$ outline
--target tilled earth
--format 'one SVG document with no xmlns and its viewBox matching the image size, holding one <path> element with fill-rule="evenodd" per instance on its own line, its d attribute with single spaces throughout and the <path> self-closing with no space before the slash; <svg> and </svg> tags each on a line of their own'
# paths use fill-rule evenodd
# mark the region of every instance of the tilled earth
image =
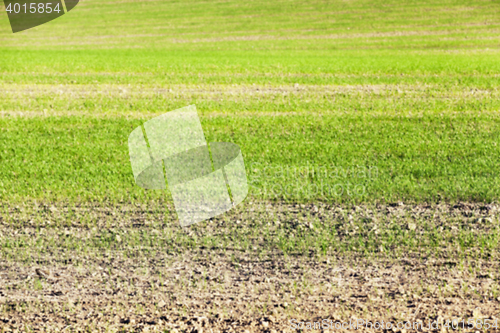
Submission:
<svg viewBox="0 0 500 333">
<path fill-rule="evenodd" d="M 363 207 L 333 207 L 326 205 L 252 204 L 219 220 L 212 220 L 184 230 L 177 226 L 174 216 L 163 211 L 123 205 L 85 207 L 74 205 L 42 205 L 4 208 L 1 230 L 0 293 L 0 327 L 3 331 L 126 332 L 152 331 L 169 332 L 289 332 L 299 329 L 308 330 L 307 322 L 323 323 L 322 327 L 339 331 L 342 323 L 360 320 L 401 324 L 390 331 L 428 331 L 429 322 L 464 321 L 466 330 L 478 331 L 487 318 L 492 326 L 500 317 L 498 244 L 493 237 L 498 233 L 498 206 L 461 203 L 457 205 L 411 206 L 399 203 L 385 206 Z M 300 241 L 313 239 L 321 243 L 306 243 L 303 251 L 292 251 L 285 243 L 286 238 Z M 446 248 L 430 234 L 433 229 L 448 235 Z M 493 235 L 492 244 L 481 246 L 481 234 Z M 418 246 L 404 244 L 409 236 L 419 240 Z M 333 242 L 354 244 L 346 250 Z M 468 320 L 474 320 L 475 327 L 467 326 Z M 368 246 L 370 238 L 380 241 Z M 476 240 L 465 244 L 462 238 Z M 434 238 L 435 246 L 425 241 Z M 447 331 L 439 326 L 432 331 Z M 357 240 L 366 239 L 364 247 Z M 327 239 L 332 246 L 322 246 Z M 390 233 L 401 228 L 402 233 Z"/>
</svg>

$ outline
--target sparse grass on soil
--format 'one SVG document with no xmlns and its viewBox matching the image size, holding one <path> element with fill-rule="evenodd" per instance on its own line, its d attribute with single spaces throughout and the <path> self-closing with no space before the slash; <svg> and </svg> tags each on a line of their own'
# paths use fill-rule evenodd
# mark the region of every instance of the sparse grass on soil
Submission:
<svg viewBox="0 0 500 333">
<path fill-rule="evenodd" d="M 500 319 L 499 233 L 500 163 L 499 22 L 500 2 L 487 0 L 355 1 L 121 1 L 83 1 L 68 14 L 52 22 L 18 34 L 11 34 L 6 15 L 0 17 L 0 331 L 128 332 L 151 331 L 173 332 L 262 331 L 290 331 L 290 320 L 375 320 L 407 321 Z M 221 217 L 183 229 L 179 228 L 168 192 L 142 190 L 134 185 L 126 144 L 130 130 L 152 117 L 191 104 L 197 105 L 207 141 L 230 141 L 242 147 L 251 188 L 247 202 Z"/>
<path fill-rule="evenodd" d="M 30 330 L 44 327 L 50 331 L 58 329 L 103 331 L 188 330 L 203 328 L 227 331 L 291 331 L 290 320 L 308 321 L 326 319 L 342 322 L 355 318 L 375 321 L 410 322 L 441 320 L 498 319 L 500 297 L 498 243 L 500 236 L 498 220 L 500 205 L 457 205 L 408 206 L 401 203 L 387 206 L 274 205 L 266 203 L 253 203 L 237 208 L 228 215 L 182 230 L 175 221 L 175 215 L 165 213 L 164 206 L 146 205 L 110 206 L 82 206 L 78 207 L 34 205 L 11 207 L 5 206 L 1 229 L 3 298 L 0 320 L 12 327 Z"/>
</svg>

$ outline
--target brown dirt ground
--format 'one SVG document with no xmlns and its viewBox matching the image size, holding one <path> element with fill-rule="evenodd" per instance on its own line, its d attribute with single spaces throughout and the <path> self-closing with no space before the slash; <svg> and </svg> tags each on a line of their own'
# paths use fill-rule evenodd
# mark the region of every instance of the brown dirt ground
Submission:
<svg viewBox="0 0 500 333">
<path fill-rule="evenodd" d="M 106 249 L 48 246 L 34 253 L 28 248 L 19 247 L 14 252 L 4 248 L 0 260 L 0 332 L 43 331 L 54 332 L 293 332 L 291 320 L 310 322 L 326 319 L 338 322 L 361 319 L 369 321 L 422 322 L 426 332 L 429 321 L 481 319 L 499 320 L 500 314 L 500 298 L 497 293 L 500 274 L 498 256 L 469 256 L 462 260 L 453 250 L 444 255 L 434 256 L 427 251 L 409 252 L 394 256 L 389 253 L 368 254 L 354 251 L 321 255 L 312 252 L 304 254 L 286 253 L 264 242 L 251 244 L 250 251 L 242 251 L 236 246 L 190 246 L 161 250 L 150 247 L 127 246 L 126 242 L 116 238 L 120 246 Z M 151 222 L 153 215 L 143 207 L 77 207 L 73 210 L 63 206 L 41 206 L 29 211 L 22 207 L 7 207 L 0 221 L 1 244 L 28 236 L 35 241 L 58 241 L 61 235 L 72 233 L 79 239 L 86 239 L 93 229 L 77 221 L 91 215 L 98 228 L 109 230 L 117 228 L 131 232 L 145 230 L 154 234 L 160 229 L 169 230 L 171 237 L 197 238 L 199 234 L 232 238 L 231 229 L 256 228 L 251 222 L 262 217 L 253 212 L 243 215 L 241 211 L 235 212 L 226 220 L 215 220 L 183 230 L 166 213 L 162 225 Z M 457 223 L 486 220 L 492 222 L 486 230 L 497 229 L 499 206 L 472 204 L 422 206 L 396 204 L 369 208 L 349 207 L 344 209 L 345 216 L 362 216 L 368 225 L 383 215 L 394 221 L 413 215 L 431 216 L 433 221 L 453 221 Z M 338 207 L 270 204 L 261 207 L 284 224 L 299 228 L 290 212 L 339 220 Z M 65 218 L 72 210 L 71 225 L 65 224 Z M 394 333 L 415 331 L 394 329 Z M 264 253 L 259 250 L 259 246 L 267 247 Z"/>
</svg>

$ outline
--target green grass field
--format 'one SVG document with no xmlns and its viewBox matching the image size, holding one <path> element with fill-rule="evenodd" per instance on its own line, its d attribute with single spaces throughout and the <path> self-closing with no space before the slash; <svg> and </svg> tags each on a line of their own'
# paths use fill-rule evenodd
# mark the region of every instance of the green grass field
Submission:
<svg viewBox="0 0 500 333">
<path fill-rule="evenodd" d="M 298 0 L 268 1 L 133 1 L 83 0 L 73 11 L 54 21 L 16 35 L 11 32 L 6 14 L 0 13 L 0 327 L 74 331 L 137 332 L 146 327 L 164 332 L 184 332 L 208 319 L 206 326 L 216 330 L 285 331 L 290 318 L 336 315 L 335 320 L 357 318 L 404 320 L 499 318 L 500 162 L 500 1 L 483 0 L 439 1 Z M 227 214 L 185 229 L 179 228 L 168 191 L 146 191 L 134 184 L 127 144 L 130 131 L 151 118 L 194 103 L 198 110 L 207 140 L 234 142 L 242 148 L 251 189 L 247 201 Z M 52 323 L 34 321 L 32 316 L 54 319 Z M 39 266 L 50 273 L 34 273 Z"/>
<path fill-rule="evenodd" d="M 10 33 L 6 14 L 0 18 L 0 129 L 0 195 L 3 201 L 15 202 L 33 199 L 48 201 L 125 201 L 165 195 L 161 193 L 145 193 L 133 183 L 126 142 L 132 128 L 156 115 L 192 104 L 197 105 L 208 141 L 230 141 L 241 145 L 252 185 L 251 195 L 266 200 L 349 202 L 405 201 L 409 202 L 462 201 L 495 201 L 500 195 L 499 104 L 498 77 L 500 62 L 498 39 L 500 4 L 494 1 L 394 2 L 379 4 L 367 1 L 341 2 L 337 1 L 223 2 L 129 2 L 83 1 L 76 10 L 55 21 L 19 34 Z M 369 176 L 357 174 L 371 168 L 378 172 Z M 347 188 L 357 186 L 357 192 L 348 194 Z M 293 188 L 281 189 L 293 180 Z"/>
</svg>

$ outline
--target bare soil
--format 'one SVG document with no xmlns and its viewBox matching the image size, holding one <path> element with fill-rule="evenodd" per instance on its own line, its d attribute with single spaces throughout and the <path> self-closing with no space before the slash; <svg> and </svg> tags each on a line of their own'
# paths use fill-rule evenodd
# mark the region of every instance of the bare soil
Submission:
<svg viewBox="0 0 500 333">
<path fill-rule="evenodd" d="M 478 233 L 498 232 L 498 206 L 462 203 L 457 205 L 391 205 L 367 207 L 336 207 L 325 205 L 293 205 L 278 203 L 241 208 L 225 217 L 199 224 L 184 230 L 177 226 L 174 215 L 162 210 L 130 205 L 88 206 L 67 205 L 5 206 L 0 229 L 2 249 L 0 260 L 0 331 L 91 332 L 292 332 L 292 323 L 330 320 L 341 323 L 360 319 L 376 322 L 422 322 L 425 332 L 430 321 L 482 319 L 499 320 L 500 310 L 498 246 L 482 251 L 479 244 L 460 249 L 452 242 L 449 248 L 432 251 L 432 247 L 409 248 L 394 246 L 376 251 L 366 251 L 358 247 L 348 251 L 330 250 L 322 252 L 314 248 L 300 252 L 283 250 L 271 240 L 283 230 L 288 230 L 288 237 L 300 237 L 303 228 L 320 237 L 321 221 L 327 226 L 362 223 L 372 231 L 377 224 L 381 239 L 386 229 L 379 223 L 399 225 L 427 232 L 418 219 L 426 217 L 442 233 L 456 225 L 468 225 Z M 349 235 L 355 228 L 339 233 L 342 241 L 367 234 Z M 143 234 L 159 236 L 141 238 L 139 243 L 132 240 Z M 165 245 L 160 235 L 170 238 L 175 240 Z M 108 243 L 98 243 L 107 237 L 113 239 Z M 247 246 L 242 246 L 245 236 L 250 240 Z M 415 331 L 394 328 L 395 332 Z"/>
</svg>

